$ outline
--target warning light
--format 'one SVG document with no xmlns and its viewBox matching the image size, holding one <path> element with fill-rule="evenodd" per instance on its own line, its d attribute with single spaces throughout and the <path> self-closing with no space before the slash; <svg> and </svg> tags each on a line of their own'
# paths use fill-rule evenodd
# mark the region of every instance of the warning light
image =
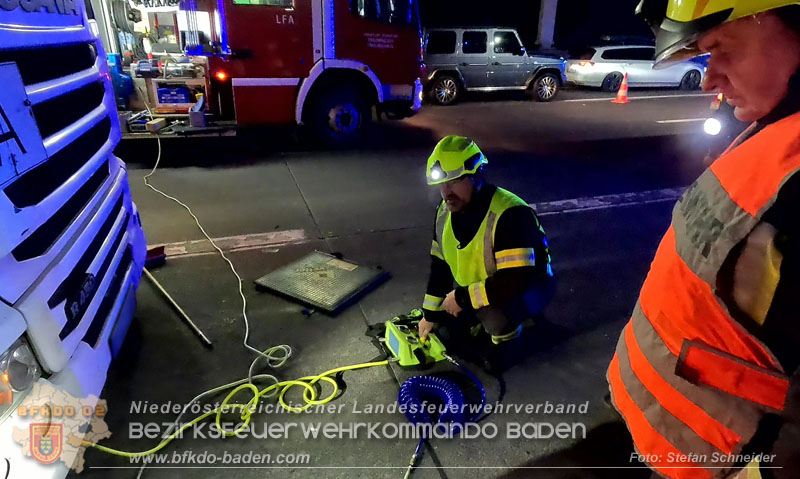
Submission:
<svg viewBox="0 0 800 479">
<path fill-rule="evenodd" d="M 227 73 L 223 71 L 217 71 L 215 75 L 216 78 L 220 81 L 225 81 L 228 77 Z"/>
<path fill-rule="evenodd" d="M 724 94 L 720 91 L 715 97 L 710 106 L 711 110 L 716 111 L 718 111 L 721 107 L 724 98 Z"/>
</svg>

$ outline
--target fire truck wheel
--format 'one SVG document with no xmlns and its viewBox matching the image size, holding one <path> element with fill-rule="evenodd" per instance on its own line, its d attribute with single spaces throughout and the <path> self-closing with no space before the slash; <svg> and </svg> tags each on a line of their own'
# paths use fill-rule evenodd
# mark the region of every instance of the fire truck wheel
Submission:
<svg viewBox="0 0 800 479">
<path fill-rule="evenodd" d="M 369 122 L 369 109 L 363 96 L 358 90 L 350 87 L 335 87 L 321 93 L 314 105 L 311 120 L 311 127 L 317 139 L 329 146 L 346 146 L 358 141 L 361 137 L 364 129 Z"/>
</svg>

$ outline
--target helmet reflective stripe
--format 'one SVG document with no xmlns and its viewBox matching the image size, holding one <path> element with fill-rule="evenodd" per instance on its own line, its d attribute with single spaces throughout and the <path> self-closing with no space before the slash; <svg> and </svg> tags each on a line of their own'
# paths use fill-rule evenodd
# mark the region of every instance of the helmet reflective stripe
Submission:
<svg viewBox="0 0 800 479">
<path fill-rule="evenodd" d="M 701 35 L 722 24 L 752 15 L 787 6 L 800 4 L 800 0 L 666 0 L 642 0 L 636 10 L 637 14 L 645 19 L 656 34 L 656 63 L 686 59 L 701 54 L 695 43 Z"/>
<path fill-rule="evenodd" d="M 427 171 L 427 181 L 429 185 L 435 185 L 454 180 L 463 176 L 474 174 L 484 165 L 488 163 L 486 158 L 476 144 L 469 138 L 457 136 L 447 136 L 439 142 L 428 160 Z"/>
</svg>

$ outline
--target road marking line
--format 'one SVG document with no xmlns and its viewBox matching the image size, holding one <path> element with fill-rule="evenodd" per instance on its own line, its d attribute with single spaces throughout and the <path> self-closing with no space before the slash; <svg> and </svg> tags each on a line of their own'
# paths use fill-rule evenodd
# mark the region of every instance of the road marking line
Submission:
<svg viewBox="0 0 800 479">
<path fill-rule="evenodd" d="M 657 99 L 678 98 L 701 97 L 709 97 L 714 96 L 717 94 L 709 93 L 704 93 L 700 94 L 687 94 L 665 95 L 643 96 L 629 97 L 629 100 L 642 100 Z M 603 98 L 572 99 L 562 100 L 562 102 L 588 102 L 611 101 L 616 97 L 605 97 Z"/>
<path fill-rule="evenodd" d="M 594 196 L 535 203 L 530 204 L 540 216 L 544 216 L 641 205 L 679 200 L 686 188 L 681 187 L 638 192 Z M 275 232 L 251 234 L 214 238 L 214 242 L 225 252 L 238 252 L 258 249 L 273 248 L 304 242 L 308 240 L 304 230 L 296 229 Z M 207 239 L 201 239 L 161 244 L 149 245 L 148 249 L 160 246 L 165 246 L 165 253 L 168 258 L 186 258 L 219 254 Z"/>
<path fill-rule="evenodd" d="M 543 216 L 603 209 L 641 205 L 678 200 L 686 189 L 682 187 L 637 192 L 596 196 L 537 203 L 531 203 L 538 216 Z"/>
<path fill-rule="evenodd" d="M 242 235 L 218 238 L 214 238 L 214 242 L 225 252 L 233 252 L 281 246 L 302 242 L 307 239 L 304 230 L 297 229 L 274 232 Z M 187 241 L 147 246 L 149 248 L 164 246 L 167 258 L 186 257 L 192 257 L 218 253 L 211 243 L 205 239 Z"/>
<path fill-rule="evenodd" d="M 693 119 L 686 119 L 664 120 L 657 120 L 656 122 L 660 124 L 667 124 L 682 123 L 699 122 L 703 122 L 707 120 L 709 118 L 697 118 Z"/>
</svg>

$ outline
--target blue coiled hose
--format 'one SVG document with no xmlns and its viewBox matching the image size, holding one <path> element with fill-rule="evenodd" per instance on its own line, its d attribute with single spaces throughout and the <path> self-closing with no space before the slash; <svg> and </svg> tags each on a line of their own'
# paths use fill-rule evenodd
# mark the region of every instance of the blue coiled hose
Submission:
<svg viewBox="0 0 800 479">
<path fill-rule="evenodd" d="M 452 381 L 436 376 L 419 376 L 408 379 L 401 386 L 398 396 L 398 402 L 404 408 L 404 412 L 408 420 L 414 425 L 434 423 L 434 418 L 423 404 L 427 398 L 436 398 L 443 402 L 442 411 L 434 427 L 445 427 L 450 433 L 455 433 L 461 430 L 464 424 L 477 421 L 482 415 L 486 404 L 486 395 L 484 387 L 480 381 L 474 374 L 451 357 L 446 355 L 446 359 L 454 364 L 478 386 L 481 396 L 481 405 L 474 414 L 466 417 L 465 399 L 461 389 Z M 405 478 L 409 477 L 423 446 L 426 437 L 422 436 L 412 457 Z"/>
</svg>

